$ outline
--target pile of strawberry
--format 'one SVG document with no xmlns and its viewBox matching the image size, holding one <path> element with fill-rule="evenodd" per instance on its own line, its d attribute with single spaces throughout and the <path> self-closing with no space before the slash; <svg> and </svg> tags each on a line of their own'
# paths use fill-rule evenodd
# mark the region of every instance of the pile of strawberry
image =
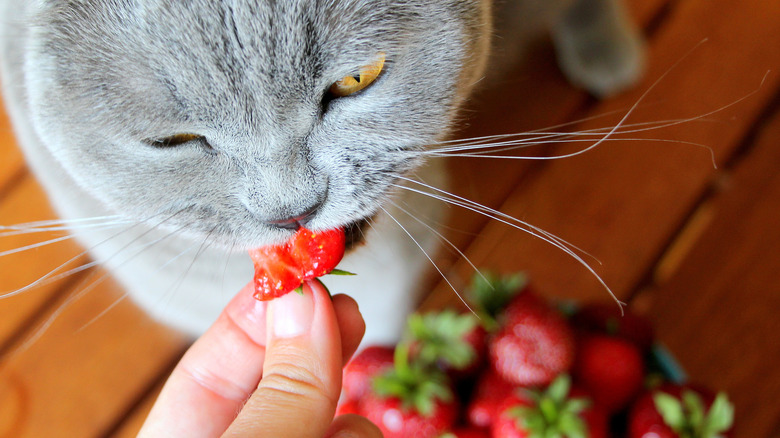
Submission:
<svg viewBox="0 0 780 438">
<path fill-rule="evenodd" d="M 345 367 L 342 400 L 338 413 L 355 413 L 365 416 L 380 427 L 386 438 L 479 438 L 590 438 L 613 437 L 644 438 L 710 438 L 730 436 L 734 409 L 722 392 L 716 396 L 707 389 L 666 381 L 653 362 L 653 330 L 646 320 L 613 304 L 585 305 L 567 315 L 531 290 L 521 274 L 502 278 L 491 276 L 475 278 L 468 295 L 476 314 L 448 310 L 412 316 L 401 342 L 393 347 L 372 346 L 363 350 Z"/>
</svg>

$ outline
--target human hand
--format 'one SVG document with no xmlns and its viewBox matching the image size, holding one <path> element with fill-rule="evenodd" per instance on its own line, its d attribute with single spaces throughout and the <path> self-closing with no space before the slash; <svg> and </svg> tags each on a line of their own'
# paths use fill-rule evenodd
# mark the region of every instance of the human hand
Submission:
<svg viewBox="0 0 780 438">
<path fill-rule="evenodd" d="M 336 295 L 331 299 L 323 286 L 317 280 L 305 283 L 303 295 L 292 293 L 268 302 L 254 300 L 249 284 L 232 300 L 209 330 L 193 344 L 172 372 L 138 437 L 303 437 L 322 438 L 351 437 L 382 438 L 380 430 L 366 419 L 355 415 L 344 415 L 333 419 L 341 387 L 342 367 L 355 351 L 365 331 L 365 325 L 355 301 L 346 295 Z"/>
</svg>

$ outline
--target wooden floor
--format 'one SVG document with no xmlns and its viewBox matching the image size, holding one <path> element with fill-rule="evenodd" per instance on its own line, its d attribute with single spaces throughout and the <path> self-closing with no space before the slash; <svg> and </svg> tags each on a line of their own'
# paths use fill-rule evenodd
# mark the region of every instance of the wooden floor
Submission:
<svg viewBox="0 0 780 438">
<path fill-rule="evenodd" d="M 622 133 L 586 154 L 566 159 L 544 161 L 479 158 L 450 158 L 455 192 L 557 234 L 599 259 L 593 266 L 615 294 L 655 321 L 659 339 L 669 347 L 693 380 L 729 392 L 737 407 L 737 438 L 780 437 L 780 251 L 780 2 L 764 0 L 631 0 L 631 12 L 644 27 L 650 48 L 646 78 L 636 89 L 600 102 L 570 87 L 558 73 L 549 45 L 541 43 L 531 56 L 533 67 L 521 67 L 497 92 L 486 91 L 476 97 L 460 135 L 472 136 L 521 132 L 584 119 L 565 128 L 578 131 L 614 126 L 633 107 Z M 189 340 L 150 321 L 127 300 L 113 306 L 121 292 L 109 280 L 81 295 L 88 273 L 82 273 L 0 301 L 0 438 L 134 436 L 161 384 L 186 347 Z M 499 222 L 453 207 L 450 237 L 477 266 L 500 271 L 526 270 L 540 291 L 552 297 L 608 301 L 607 292 L 583 266 L 550 245 Z M 53 217 L 13 141 L 6 119 L 0 120 L 0 224 L 8 225 Z M 67 241 L 0 258 L 0 291 L 12 290 L 32 281 L 81 252 Z M 470 276 L 470 268 L 463 258 L 444 254 L 438 261 L 457 287 Z M 431 275 L 431 294 L 422 305 L 429 308 L 456 302 L 453 292 Z M 43 237 L 7 236 L 0 238 L 0 251 L 35 243 Z M 514 153 L 533 156 L 566 154 L 573 146 L 559 144 Z M 640 130 L 660 121 L 682 121 L 657 130 Z"/>
</svg>

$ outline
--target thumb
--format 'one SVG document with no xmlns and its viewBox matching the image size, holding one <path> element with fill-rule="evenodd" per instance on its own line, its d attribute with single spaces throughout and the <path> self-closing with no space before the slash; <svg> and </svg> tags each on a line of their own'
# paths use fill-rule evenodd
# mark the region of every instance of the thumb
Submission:
<svg viewBox="0 0 780 438">
<path fill-rule="evenodd" d="M 270 302 L 267 309 L 267 339 L 262 381 L 224 436 L 264 436 L 322 437 L 332 423 L 341 387 L 342 350 L 338 322 L 331 299 L 326 289 L 317 281 L 305 283 L 303 294 L 291 293 Z"/>
</svg>

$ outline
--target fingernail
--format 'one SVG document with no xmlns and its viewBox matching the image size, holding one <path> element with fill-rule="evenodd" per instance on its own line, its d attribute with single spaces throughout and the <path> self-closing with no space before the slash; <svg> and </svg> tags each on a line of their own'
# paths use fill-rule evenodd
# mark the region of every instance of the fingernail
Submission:
<svg viewBox="0 0 780 438">
<path fill-rule="evenodd" d="M 299 336 L 309 331 L 314 314 L 314 306 L 312 292 L 305 287 L 303 293 L 291 292 L 270 302 L 269 306 L 272 312 L 273 330 L 275 336 L 283 338 L 287 338 Z"/>
</svg>

